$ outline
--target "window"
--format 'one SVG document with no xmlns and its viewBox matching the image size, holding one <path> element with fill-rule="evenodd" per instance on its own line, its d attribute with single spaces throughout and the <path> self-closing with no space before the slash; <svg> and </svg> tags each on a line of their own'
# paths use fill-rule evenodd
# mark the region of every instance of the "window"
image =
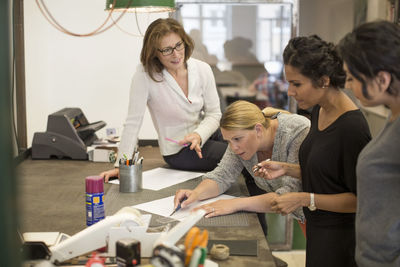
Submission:
<svg viewBox="0 0 400 267">
<path fill-rule="evenodd" d="M 292 4 L 241 4 L 194 4 L 188 3 L 186 4 L 181 4 L 177 12 L 184 26 L 186 31 L 195 37 L 196 45 L 204 45 L 210 55 L 214 55 L 220 61 L 228 61 L 225 54 L 224 47 L 225 42 L 237 38 L 242 38 L 248 40 L 249 47 L 249 51 L 255 55 L 259 62 L 275 61 L 281 58 L 283 48 L 291 37 L 291 24 Z"/>
<path fill-rule="evenodd" d="M 195 42 L 195 50 L 192 56 L 208 63 L 212 66 L 217 83 L 220 87 L 233 86 L 247 89 L 257 94 L 255 101 L 261 100 L 260 107 L 268 105 L 284 108 L 288 107 L 285 86 L 281 79 L 282 69 L 282 52 L 292 35 L 292 25 L 293 3 L 289 2 L 284 3 L 252 2 L 245 2 L 235 3 L 231 1 L 221 1 L 217 3 L 193 3 L 189 1 L 177 1 L 178 8 L 175 15 L 182 23 L 187 33 L 189 33 Z M 280 80 L 279 89 L 274 88 L 276 80 Z M 277 104 L 277 98 L 284 99 Z M 272 90 L 278 91 L 274 93 L 268 92 Z"/>
</svg>

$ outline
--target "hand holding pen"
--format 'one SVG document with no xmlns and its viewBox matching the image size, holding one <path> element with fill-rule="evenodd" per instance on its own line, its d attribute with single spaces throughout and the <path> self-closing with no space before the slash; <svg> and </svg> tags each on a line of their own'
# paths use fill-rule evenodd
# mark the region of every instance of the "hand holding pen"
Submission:
<svg viewBox="0 0 400 267">
<path fill-rule="evenodd" d="M 284 164 L 286 164 L 282 162 L 270 161 L 270 159 L 267 159 L 267 160 L 260 162 L 256 165 L 253 168 L 253 173 L 257 176 L 267 179 L 274 179 L 286 174 L 286 169 L 285 171 Z"/>
<path fill-rule="evenodd" d="M 178 144 L 178 145 L 186 147 L 190 145 L 186 143 L 182 144 L 180 142 L 170 138 L 166 137 L 165 136 L 165 140 Z"/>
<path fill-rule="evenodd" d="M 181 200 L 179 202 L 177 206 L 170 215 L 171 216 L 176 212 L 182 208 L 181 204 L 186 200 L 187 200 L 187 196 L 183 196 L 185 197 Z"/>
<path fill-rule="evenodd" d="M 195 191 L 186 189 L 181 189 L 175 194 L 174 203 L 174 209 L 171 215 L 169 216 L 171 216 L 177 211 L 182 208 L 183 208 L 192 203 L 198 200 L 198 195 Z"/>
<path fill-rule="evenodd" d="M 203 158 L 200 145 L 202 141 L 200 135 L 197 133 L 193 132 L 185 136 L 183 140 L 180 141 L 180 143 L 190 143 L 190 150 L 195 150 L 199 158 Z"/>
<path fill-rule="evenodd" d="M 185 136 L 183 140 L 178 141 L 168 137 L 165 137 L 164 139 L 171 142 L 178 144 L 178 145 L 186 147 L 190 146 L 190 150 L 195 150 L 199 158 L 203 158 L 200 145 L 202 141 L 200 135 L 194 132 Z"/>
<path fill-rule="evenodd" d="M 259 164 L 261 163 L 258 164 L 254 166 L 256 167 L 253 167 L 253 173 L 255 173 L 261 169 L 263 167 Z M 265 162 L 270 161 L 270 159 L 266 159 Z"/>
</svg>

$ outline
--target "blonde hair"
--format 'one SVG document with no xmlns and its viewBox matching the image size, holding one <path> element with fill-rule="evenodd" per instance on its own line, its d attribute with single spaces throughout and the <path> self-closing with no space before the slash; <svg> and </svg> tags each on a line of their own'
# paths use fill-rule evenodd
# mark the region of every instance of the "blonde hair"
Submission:
<svg viewBox="0 0 400 267">
<path fill-rule="evenodd" d="M 194 43 L 192 39 L 185 31 L 182 25 L 176 20 L 171 18 L 167 18 L 163 19 L 160 18 L 152 22 L 147 29 L 143 41 L 143 45 L 140 58 L 145 70 L 154 81 L 158 82 L 155 77 L 155 73 L 161 73 L 164 68 L 163 64 L 160 61 L 157 56 L 157 51 L 159 45 L 162 38 L 171 33 L 175 33 L 181 37 L 183 42 L 185 46 L 185 54 L 184 63 L 188 60 L 192 54 L 194 47 Z"/>
<path fill-rule="evenodd" d="M 221 118 L 220 123 L 220 127 L 226 130 L 249 130 L 254 128 L 257 123 L 261 124 L 267 129 L 270 125 L 270 120 L 279 113 L 284 113 L 291 114 L 287 111 L 270 107 L 265 108 L 262 112 L 259 107 L 256 105 L 247 101 L 240 100 L 234 102 L 227 107 Z"/>
</svg>

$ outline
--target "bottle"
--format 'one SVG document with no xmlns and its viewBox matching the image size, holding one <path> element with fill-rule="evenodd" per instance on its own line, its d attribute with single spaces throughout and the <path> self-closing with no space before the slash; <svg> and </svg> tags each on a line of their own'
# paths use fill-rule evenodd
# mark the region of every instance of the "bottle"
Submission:
<svg viewBox="0 0 400 267">
<path fill-rule="evenodd" d="M 85 178 L 86 190 L 86 221 L 87 227 L 105 218 L 104 201 L 104 194 L 103 177 L 97 176 L 89 176 Z"/>
</svg>

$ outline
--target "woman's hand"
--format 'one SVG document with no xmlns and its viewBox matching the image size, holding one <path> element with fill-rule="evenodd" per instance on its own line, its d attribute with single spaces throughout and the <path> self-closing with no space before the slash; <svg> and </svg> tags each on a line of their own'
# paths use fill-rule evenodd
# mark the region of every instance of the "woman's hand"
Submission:
<svg viewBox="0 0 400 267">
<path fill-rule="evenodd" d="M 200 135 L 194 132 L 185 136 L 184 139 L 179 141 L 180 146 L 181 145 L 184 145 L 190 143 L 190 150 L 195 150 L 199 158 L 203 158 L 202 155 L 200 146 L 202 141 Z"/>
<path fill-rule="evenodd" d="M 284 167 L 285 163 L 281 162 L 273 161 L 262 161 L 253 167 L 253 171 L 255 175 L 266 179 L 275 179 L 281 176 L 286 174 L 286 171 Z"/>
<path fill-rule="evenodd" d="M 183 189 L 181 189 L 177 191 L 174 198 L 174 210 L 176 209 L 179 204 L 181 204 L 182 209 L 183 208 L 189 205 L 194 202 L 198 201 L 199 199 L 199 195 L 193 190 Z M 186 199 L 186 200 L 183 199 L 187 198 Z"/>
<path fill-rule="evenodd" d="M 238 211 L 238 201 L 240 201 L 240 198 L 237 199 L 219 200 L 211 203 L 200 206 L 194 209 L 195 212 L 195 210 L 204 209 L 206 212 L 206 218 L 209 218 L 222 215 L 230 214 L 235 212 Z"/>
<path fill-rule="evenodd" d="M 299 192 L 291 192 L 281 195 L 277 196 L 271 203 L 271 210 L 276 213 L 280 213 L 281 215 L 285 215 L 289 214 L 293 212 L 300 207 L 306 206 L 308 205 L 307 201 L 309 197 L 307 193 Z"/>
<path fill-rule="evenodd" d="M 104 182 L 106 183 L 108 182 L 110 178 L 115 177 L 119 178 L 119 168 L 115 168 L 111 170 L 110 170 L 100 173 L 99 177 L 100 176 L 102 176 L 104 178 Z"/>
</svg>

